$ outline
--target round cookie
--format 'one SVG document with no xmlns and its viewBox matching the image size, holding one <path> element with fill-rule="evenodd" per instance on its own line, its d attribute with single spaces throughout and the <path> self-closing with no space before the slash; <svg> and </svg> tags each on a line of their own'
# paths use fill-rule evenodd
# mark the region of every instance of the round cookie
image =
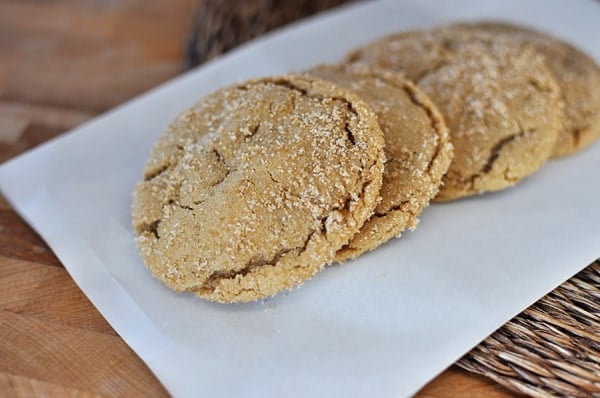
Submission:
<svg viewBox="0 0 600 398">
<path fill-rule="evenodd" d="M 500 37 L 448 29 L 424 32 L 406 32 L 381 39 L 351 53 L 346 60 L 350 62 L 368 64 L 400 71 L 419 86 L 437 105 L 449 128 L 454 151 L 454 157 L 435 201 L 442 201 L 507 188 L 539 169 L 552 153 L 560 127 L 559 112 L 559 89 L 543 58 L 529 45 Z"/>
<path fill-rule="evenodd" d="M 398 237 L 407 228 L 416 228 L 419 215 L 437 193 L 443 176 L 447 170 L 452 157 L 452 149 L 447 128 L 437 109 L 424 93 L 413 84 L 396 73 L 358 66 L 330 65 L 323 65 L 306 71 L 309 74 L 327 80 L 353 91 L 366 101 L 374 110 L 384 135 L 386 161 L 383 174 L 383 183 L 380 193 L 382 199 L 376 208 L 374 213 L 350 242 L 337 252 L 336 261 L 343 261 L 356 257 L 364 252 L 374 249 L 391 238 Z"/>
<path fill-rule="evenodd" d="M 600 138 L 600 67 L 588 56 L 574 47 L 566 43 L 542 33 L 522 27 L 500 22 L 485 22 L 473 24 L 460 24 L 449 27 L 455 29 L 462 29 L 472 32 L 482 32 L 503 36 L 509 39 L 531 44 L 540 53 L 545 57 L 546 63 L 553 74 L 560 88 L 561 96 L 561 115 L 562 128 L 559 133 L 553 152 L 553 156 L 557 157 L 571 154 L 590 145 Z"/>
<path fill-rule="evenodd" d="M 337 250 L 347 243 L 370 215 L 377 203 L 382 181 L 384 154 L 382 133 L 370 108 L 355 94 L 319 79 L 302 76 L 285 76 L 250 81 L 213 92 L 177 117 L 156 143 L 146 167 L 144 181 L 138 184 L 134 193 L 132 215 L 139 250 L 147 266 L 157 278 L 174 290 L 192 292 L 205 299 L 221 302 L 244 302 L 263 298 L 300 285 L 333 259 Z"/>
</svg>

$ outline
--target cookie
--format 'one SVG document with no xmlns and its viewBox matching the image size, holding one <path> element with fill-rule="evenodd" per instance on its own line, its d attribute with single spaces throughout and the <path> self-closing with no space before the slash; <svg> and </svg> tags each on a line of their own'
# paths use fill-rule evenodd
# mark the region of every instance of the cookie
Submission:
<svg viewBox="0 0 600 398">
<path fill-rule="evenodd" d="M 383 183 L 380 194 L 382 198 L 374 213 L 350 242 L 337 252 L 336 261 L 343 261 L 356 257 L 364 252 L 374 249 L 391 238 L 398 237 L 405 229 L 416 227 L 419 215 L 438 191 L 442 177 L 447 170 L 452 156 L 452 149 L 447 128 L 437 109 L 425 94 L 413 84 L 396 73 L 358 66 L 330 65 L 323 65 L 306 71 L 308 74 L 328 80 L 353 91 L 366 101 L 374 110 L 384 135 L 386 161 L 383 174 Z"/>
<path fill-rule="evenodd" d="M 450 28 L 467 30 L 473 32 L 483 32 L 496 35 L 501 35 L 509 39 L 516 40 L 533 45 L 537 51 L 543 55 L 560 88 L 561 98 L 561 108 L 560 117 L 562 125 L 553 152 L 554 157 L 565 156 L 587 147 L 600 138 L 600 68 L 593 59 L 571 45 L 542 33 L 522 27 L 500 22 L 482 22 L 484 23 L 454 25 Z"/>
<path fill-rule="evenodd" d="M 355 51 L 348 56 L 347 62 L 362 63 L 400 71 L 426 93 L 438 107 L 450 130 L 451 141 L 454 146 L 454 157 L 435 201 L 444 201 L 509 187 L 538 170 L 551 155 L 560 129 L 559 110 L 559 89 L 543 58 L 532 46 L 503 38 L 448 29 L 424 32 L 406 32 L 381 39 Z"/>
<path fill-rule="evenodd" d="M 176 118 L 156 143 L 146 167 L 144 180 L 135 189 L 132 208 L 133 225 L 137 234 L 137 245 L 146 265 L 158 279 L 174 290 L 191 292 L 208 300 L 222 302 L 245 302 L 263 298 L 300 285 L 333 260 L 336 252 L 353 237 L 376 206 L 382 181 L 384 154 L 383 134 L 370 107 L 353 93 L 316 78 L 292 75 L 251 81 L 219 90 L 207 96 Z"/>
</svg>

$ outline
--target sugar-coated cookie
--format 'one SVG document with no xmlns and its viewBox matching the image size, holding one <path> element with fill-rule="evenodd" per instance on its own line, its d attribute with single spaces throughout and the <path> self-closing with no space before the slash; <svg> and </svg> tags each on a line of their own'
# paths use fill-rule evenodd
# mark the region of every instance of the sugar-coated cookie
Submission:
<svg viewBox="0 0 600 398">
<path fill-rule="evenodd" d="M 454 146 L 454 157 L 436 200 L 448 200 L 509 187 L 538 170 L 551 155 L 560 129 L 559 110 L 559 89 L 543 58 L 533 47 L 523 43 L 491 35 L 475 34 L 455 29 L 438 29 L 433 31 L 418 31 L 406 32 L 380 39 L 353 52 L 347 57 L 347 62 L 368 64 L 401 72 L 427 94 L 438 107 L 450 130 L 451 141 Z"/>
<path fill-rule="evenodd" d="M 571 45 L 542 33 L 523 27 L 501 22 L 481 22 L 483 23 L 454 25 L 453 28 L 504 36 L 509 39 L 531 44 L 540 53 L 545 57 L 545 61 L 560 87 L 561 105 L 560 117 L 562 125 L 553 152 L 555 157 L 568 155 L 588 146 L 600 138 L 600 68 L 593 59 Z"/>
<path fill-rule="evenodd" d="M 250 81 L 219 90 L 207 96 L 176 118 L 155 145 L 146 167 L 144 180 L 138 184 L 134 193 L 132 215 L 139 250 L 147 266 L 157 278 L 174 290 L 192 292 L 205 299 L 221 302 L 246 302 L 270 296 L 282 290 L 297 287 L 334 259 L 336 251 L 349 241 L 370 216 L 378 201 L 384 164 L 383 135 L 371 108 L 353 93 L 316 78 L 291 75 Z"/>
</svg>

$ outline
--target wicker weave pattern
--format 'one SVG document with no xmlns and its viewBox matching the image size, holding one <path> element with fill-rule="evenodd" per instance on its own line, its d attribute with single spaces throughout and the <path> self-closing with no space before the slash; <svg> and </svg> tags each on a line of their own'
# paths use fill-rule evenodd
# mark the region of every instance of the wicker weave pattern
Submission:
<svg viewBox="0 0 600 398">
<path fill-rule="evenodd" d="M 486 376 L 511 389 L 535 397 L 565 396 L 570 397 L 600 397 L 600 262 L 597 261 L 506 324 L 460 360 L 457 364 L 466 370 Z"/>
</svg>

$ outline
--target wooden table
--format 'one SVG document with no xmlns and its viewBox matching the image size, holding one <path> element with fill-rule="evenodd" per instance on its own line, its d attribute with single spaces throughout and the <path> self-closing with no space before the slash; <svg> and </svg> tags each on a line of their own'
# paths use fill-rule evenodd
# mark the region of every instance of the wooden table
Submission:
<svg viewBox="0 0 600 398">
<path fill-rule="evenodd" d="M 0 0 L 0 162 L 41 143 L 181 72 L 184 45 L 196 4 L 194 0 L 63 0 L 45 1 Z M 0 196 L 0 396 L 30 397 L 163 396 L 169 395 L 145 365 L 107 323 L 75 284 L 56 257 L 33 230 L 25 224 L 4 199 Z M 484 379 L 453 367 L 436 378 L 419 393 L 418 397 L 508 397 L 513 395 Z"/>
</svg>

